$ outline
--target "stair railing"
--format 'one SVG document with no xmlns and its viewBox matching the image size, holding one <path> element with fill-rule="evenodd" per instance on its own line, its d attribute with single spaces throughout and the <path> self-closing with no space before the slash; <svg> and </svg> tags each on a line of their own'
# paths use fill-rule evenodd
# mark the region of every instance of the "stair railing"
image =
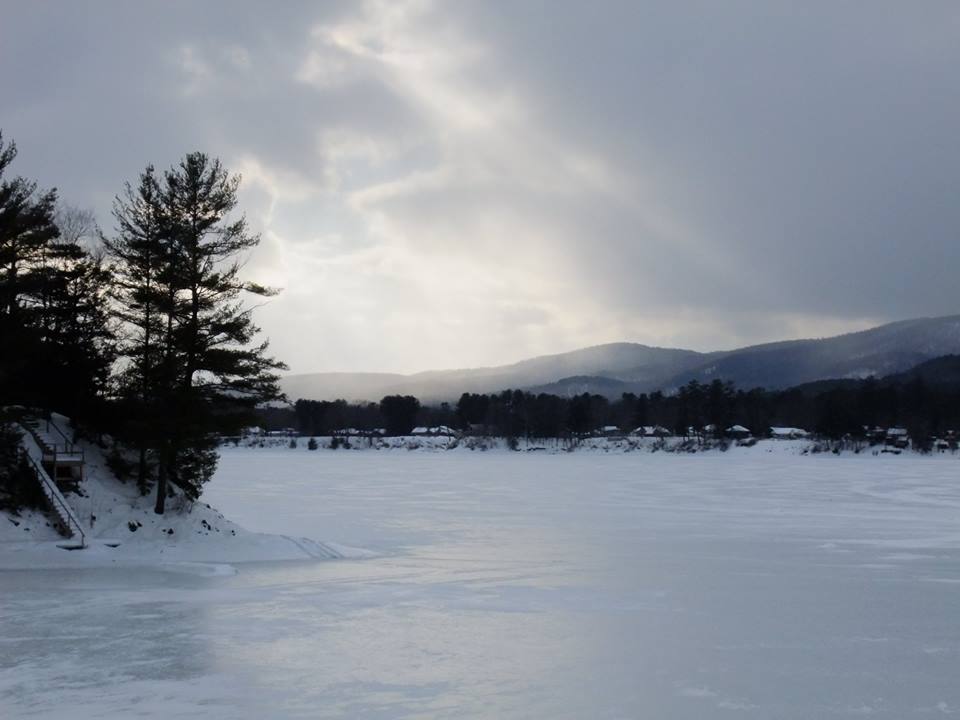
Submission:
<svg viewBox="0 0 960 720">
<path fill-rule="evenodd" d="M 24 450 L 23 454 L 28 460 L 37 479 L 45 489 L 45 494 L 57 514 L 66 525 L 67 532 L 72 536 L 79 535 L 81 547 L 86 547 L 85 533 L 80 523 L 76 518 L 72 510 L 66 503 L 59 489 L 45 471 L 29 453 Z"/>
<path fill-rule="evenodd" d="M 41 450 L 43 463 L 49 463 L 56 478 L 58 464 L 61 464 L 64 459 L 76 461 L 79 456 L 80 464 L 81 480 L 85 461 L 85 452 L 82 448 L 78 450 L 72 443 L 67 440 L 65 434 L 48 416 L 42 421 L 46 422 L 47 432 L 51 432 L 51 427 L 64 439 L 63 450 L 60 450 L 61 445 L 57 443 L 52 443 L 41 437 L 38 431 L 28 420 L 20 424 L 21 428 L 28 432 Z"/>
<path fill-rule="evenodd" d="M 63 439 L 62 448 L 63 446 L 63 454 L 70 455 L 80 455 L 84 460 L 84 450 L 81 448 L 78 450 L 73 442 L 69 440 L 61 428 L 48 416 L 45 420 L 48 433 L 52 430 Z M 59 451 L 60 443 L 54 443 L 51 448 L 55 456 Z"/>
</svg>

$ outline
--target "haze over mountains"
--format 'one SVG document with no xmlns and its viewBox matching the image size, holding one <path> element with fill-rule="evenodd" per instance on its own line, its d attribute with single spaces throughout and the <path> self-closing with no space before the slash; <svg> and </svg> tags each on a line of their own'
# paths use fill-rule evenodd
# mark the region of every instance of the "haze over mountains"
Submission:
<svg viewBox="0 0 960 720">
<path fill-rule="evenodd" d="M 780 389 L 818 380 L 880 376 L 906 371 L 930 359 L 960 352 L 960 314 L 948 317 L 915 319 L 887 324 L 865 331 L 828 338 L 775 342 L 728 351 L 703 353 L 687 350 L 652 347 L 635 343 L 612 343 L 560 354 L 538 357 L 503 366 L 471 369 L 428 371 L 409 375 L 382 373 L 317 373 L 284 376 L 281 384 L 289 399 L 376 401 L 388 394 L 410 394 L 426 402 L 454 401 L 464 392 L 489 393 L 511 388 L 568 396 L 586 392 L 617 398 L 624 392 L 670 391 L 694 379 L 706 383 L 718 378 L 744 388 Z"/>
</svg>

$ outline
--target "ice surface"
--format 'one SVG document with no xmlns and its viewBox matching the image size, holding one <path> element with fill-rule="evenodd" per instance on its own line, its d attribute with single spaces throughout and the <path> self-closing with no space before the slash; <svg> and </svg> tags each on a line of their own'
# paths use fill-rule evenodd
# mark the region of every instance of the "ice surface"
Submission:
<svg viewBox="0 0 960 720">
<path fill-rule="evenodd" d="M 760 452 L 707 455 L 369 452 L 298 452 L 281 449 L 227 449 L 205 500 L 250 531 L 339 540 L 377 553 L 365 559 L 255 563 L 175 561 L 157 568 L 0 571 L 0 718 L 191 717 L 216 718 L 817 718 L 848 717 L 929 718 L 960 714 L 960 461 L 954 457 L 806 457 Z"/>
</svg>

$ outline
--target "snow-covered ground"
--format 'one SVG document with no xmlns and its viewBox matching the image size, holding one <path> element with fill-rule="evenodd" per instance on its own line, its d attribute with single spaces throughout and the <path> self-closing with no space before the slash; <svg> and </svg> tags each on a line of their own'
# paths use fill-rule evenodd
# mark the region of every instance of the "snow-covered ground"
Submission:
<svg viewBox="0 0 960 720">
<path fill-rule="evenodd" d="M 204 500 L 249 531 L 326 539 L 373 550 L 373 557 L 323 561 L 179 563 L 148 567 L 0 571 L 0 718 L 191 717 L 218 718 L 820 718 L 843 717 L 933 718 L 960 715 L 960 469 L 957 456 L 813 456 L 759 447 L 692 455 L 638 452 L 314 452 L 276 448 L 227 448 Z"/>
<path fill-rule="evenodd" d="M 64 539 L 56 531 L 49 513 L 26 510 L 15 516 L 0 511 L 0 569 L 75 568 L 102 566 L 125 566 L 179 563 L 220 563 L 276 560 L 333 559 L 362 552 L 284 533 L 266 534 L 249 531 L 226 518 L 206 501 L 191 503 L 180 494 L 168 500 L 166 513 L 160 517 L 154 513 L 154 495 L 141 496 L 134 484 L 119 482 L 109 469 L 103 451 L 93 443 L 83 442 L 85 466 L 79 493 L 66 493 L 66 499 L 84 528 L 89 547 L 83 550 L 63 550 Z M 69 420 L 56 415 L 57 423 L 70 434 Z"/>
</svg>

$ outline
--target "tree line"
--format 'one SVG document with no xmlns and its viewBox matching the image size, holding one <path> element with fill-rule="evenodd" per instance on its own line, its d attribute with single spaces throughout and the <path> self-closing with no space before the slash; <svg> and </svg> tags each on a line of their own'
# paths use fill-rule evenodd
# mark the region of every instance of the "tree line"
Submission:
<svg viewBox="0 0 960 720">
<path fill-rule="evenodd" d="M 217 466 L 216 435 L 250 422 L 258 405 L 280 397 L 277 372 L 285 366 L 269 356 L 267 343 L 256 341 L 257 329 L 243 296 L 266 297 L 274 291 L 241 278 L 243 260 L 259 241 L 237 209 L 240 178 L 203 152 L 188 153 L 177 165 L 161 172 L 149 164 L 134 182 L 124 184 L 113 205 L 113 232 L 102 232 L 89 212 L 62 205 L 55 190 L 40 190 L 36 182 L 8 173 L 18 150 L 0 136 L 0 405 L 62 411 L 87 431 L 116 439 L 116 468 L 136 481 L 144 493 L 156 488 L 156 512 L 161 514 L 174 485 L 195 499 Z M 0 467 L 0 487 L 3 483 L 7 470 Z"/>
<path fill-rule="evenodd" d="M 408 435 L 414 426 L 450 426 L 463 432 L 509 438 L 557 438 L 585 436 L 610 427 L 626 434 L 641 426 L 662 428 L 672 434 L 682 436 L 705 434 L 707 427 L 713 437 L 722 437 L 735 425 L 745 426 L 754 436 L 764 437 L 772 426 L 801 428 L 828 439 L 867 438 L 874 427 L 904 426 L 917 447 L 960 427 L 960 385 L 931 384 L 921 378 L 824 382 L 784 390 L 740 389 L 719 379 L 707 384 L 693 380 L 670 394 L 659 391 L 646 394 L 625 393 L 613 401 L 599 395 L 586 393 L 570 397 L 514 390 L 486 394 L 464 393 L 455 404 L 425 405 L 412 396 L 387 396 L 378 403 L 349 403 L 344 400 L 330 401 L 297 400 L 292 409 L 273 408 L 260 414 L 260 421 L 270 429 L 293 427 L 303 436 L 328 435 L 350 428 L 366 433 L 384 429 L 388 435 Z"/>
</svg>

